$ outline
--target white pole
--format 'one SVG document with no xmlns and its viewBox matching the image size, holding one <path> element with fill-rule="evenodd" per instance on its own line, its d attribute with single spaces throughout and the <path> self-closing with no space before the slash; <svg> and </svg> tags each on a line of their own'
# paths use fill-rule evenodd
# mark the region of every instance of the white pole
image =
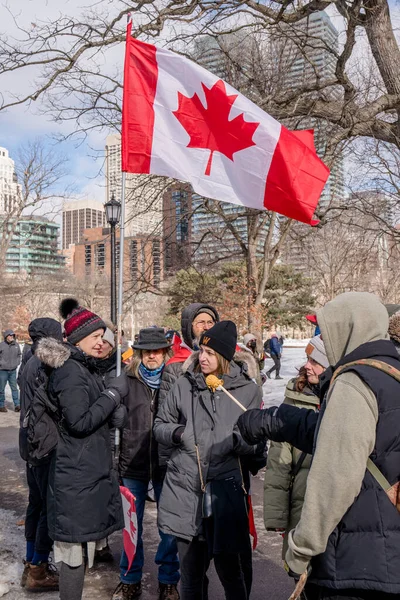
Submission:
<svg viewBox="0 0 400 600">
<path fill-rule="evenodd" d="M 125 229 L 125 197 L 126 173 L 122 172 L 121 191 L 121 208 L 120 231 L 119 260 L 119 280 L 118 291 L 117 314 L 117 356 L 116 373 L 118 377 L 121 372 L 121 342 L 122 322 L 123 300 L 124 268 L 124 251 Z M 116 427 L 115 434 L 114 449 L 115 457 L 117 457 L 120 444 L 120 430 Z"/>
<path fill-rule="evenodd" d="M 117 344 L 117 377 L 121 372 L 121 342 L 122 322 L 123 300 L 124 269 L 124 251 L 125 229 L 125 197 L 126 177 L 126 173 L 122 172 L 121 193 L 121 209 L 120 232 L 119 259 L 119 280 L 118 291 L 117 314 L 118 341 Z"/>
</svg>

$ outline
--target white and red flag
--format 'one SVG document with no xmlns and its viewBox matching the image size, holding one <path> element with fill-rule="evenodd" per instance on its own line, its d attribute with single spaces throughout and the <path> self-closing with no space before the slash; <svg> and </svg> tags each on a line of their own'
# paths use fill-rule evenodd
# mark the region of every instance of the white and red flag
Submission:
<svg viewBox="0 0 400 600">
<path fill-rule="evenodd" d="M 197 193 L 205 197 L 258 209 L 272 210 L 302 222 L 313 224 L 312 218 L 320 196 L 329 175 L 329 170 L 316 154 L 312 131 L 290 131 L 256 105 L 218 77 L 195 63 L 175 53 L 140 41 L 131 37 L 131 22 L 127 29 L 122 118 L 122 171 L 162 175 L 189 182 Z"/>
<path fill-rule="evenodd" d="M 124 550 L 128 559 L 128 564 L 127 573 L 132 565 L 135 557 L 137 545 L 138 529 L 137 516 L 136 512 L 135 499 L 133 495 L 128 488 L 120 485 L 120 489 L 124 518 L 123 541 Z"/>
</svg>

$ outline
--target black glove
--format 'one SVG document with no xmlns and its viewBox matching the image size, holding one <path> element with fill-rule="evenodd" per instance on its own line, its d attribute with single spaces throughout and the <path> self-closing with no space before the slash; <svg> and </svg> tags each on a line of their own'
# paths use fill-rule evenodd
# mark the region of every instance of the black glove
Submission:
<svg viewBox="0 0 400 600">
<path fill-rule="evenodd" d="M 247 411 L 240 416 L 237 423 L 240 432 L 244 441 L 251 445 L 261 442 L 265 442 L 268 436 L 267 435 L 266 421 L 269 415 L 271 415 L 278 409 L 275 407 L 263 410 L 259 409 L 252 409 Z"/>
<path fill-rule="evenodd" d="M 118 396 L 117 406 L 120 403 L 122 399 L 128 395 L 129 391 L 128 381 L 125 374 L 122 374 L 114 378 L 109 381 L 107 390 L 104 391 L 111 397 L 115 397 Z M 114 392 L 114 395 L 111 393 Z"/>
<path fill-rule="evenodd" d="M 172 435 L 172 440 L 174 444 L 179 445 L 181 444 L 181 439 L 183 434 L 185 430 L 185 426 L 183 425 L 178 427 L 174 430 L 174 431 Z"/>
</svg>

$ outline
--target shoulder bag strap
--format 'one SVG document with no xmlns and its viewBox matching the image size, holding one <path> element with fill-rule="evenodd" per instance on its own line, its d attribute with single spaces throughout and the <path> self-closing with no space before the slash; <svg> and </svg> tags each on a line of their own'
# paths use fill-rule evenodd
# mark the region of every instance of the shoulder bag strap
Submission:
<svg viewBox="0 0 400 600">
<path fill-rule="evenodd" d="M 380 486 L 387 492 L 392 487 L 388 481 L 382 473 L 378 468 L 372 461 L 369 457 L 367 463 L 367 468 L 368 470 Z"/>
<path fill-rule="evenodd" d="M 200 479 L 201 487 L 202 492 L 204 493 L 206 489 L 205 481 L 204 480 L 201 465 L 201 461 L 199 449 L 197 440 L 195 424 L 194 396 L 198 394 L 198 388 L 192 384 L 191 405 L 192 419 L 192 423 L 194 438 L 195 447 L 198 465 Z"/>
<path fill-rule="evenodd" d="M 346 369 L 353 366 L 360 365 L 369 366 L 375 368 L 384 372 L 400 382 L 400 371 L 386 362 L 374 359 L 360 359 L 341 366 L 335 371 L 330 383 L 330 386 L 338 375 Z M 379 469 L 370 458 L 368 458 L 367 465 L 367 469 L 378 483 L 386 492 L 392 488 L 392 487 L 388 481 Z"/>
<path fill-rule="evenodd" d="M 336 369 L 331 379 L 330 386 L 332 385 L 337 376 L 345 370 L 358 365 L 365 366 L 369 366 L 375 368 L 384 372 L 400 382 L 400 371 L 391 365 L 385 362 L 379 360 L 373 359 L 360 359 L 343 365 Z"/>
</svg>

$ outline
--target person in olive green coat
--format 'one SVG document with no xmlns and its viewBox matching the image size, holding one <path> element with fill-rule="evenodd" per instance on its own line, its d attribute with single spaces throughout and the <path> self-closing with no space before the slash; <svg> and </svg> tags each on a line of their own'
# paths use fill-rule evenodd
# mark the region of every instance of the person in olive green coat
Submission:
<svg viewBox="0 0 400 600">
<path fill-rule="evenodd" d="M 304 453 L 287 443 L 272 442 L 268 455 L 264 486 L 264 523 L 267 530 L 286 533 L 295 528 L 300 519 L 306 488 L 307 478 L 311 463 L 311 455 Z M 306 348 L 307 363 L 300 369 L 298 377 L 292 379 L 287 384 L 284 403 L 293 405 L 297 407 L 318 410 L 320 401 L 319 396 L 319 376 L 329 365 L 323 342 L 320 336 L 316 336 L 310 340 Z M 287 535 L 284 535 L 283 550 L 283 559 L 288 548 Z"/>
</svg>

